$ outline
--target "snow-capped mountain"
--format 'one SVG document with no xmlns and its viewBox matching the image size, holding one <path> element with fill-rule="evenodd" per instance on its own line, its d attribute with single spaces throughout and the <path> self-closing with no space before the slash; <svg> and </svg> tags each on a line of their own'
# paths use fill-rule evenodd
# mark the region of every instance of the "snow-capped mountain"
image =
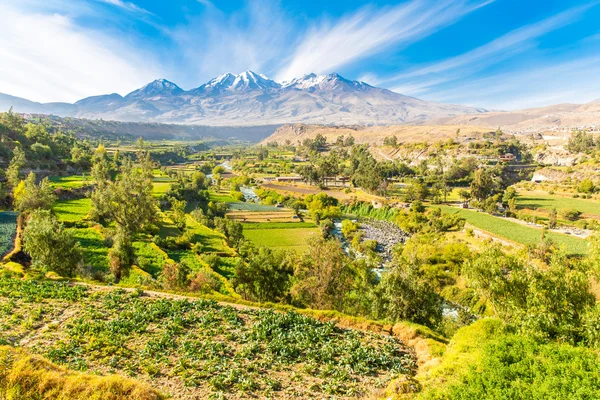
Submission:
<svg viewBox="0 0 600 400">
<path fill-rule="evenodd" d="M 309 74 L 281 84 L 263 75 L 250 71 L 239 74 L 225 73 L 196 88 L 186 91 L 175 84 L 164 79 L 158 79 L 126 95 L 113 94 L 88 97 L 73 104 L 61 103 L 42 104 L 0 94 L 0 110 L 14 105 L 16 111 L 43 113 L 94 119 L 99 118 L 115 120 L 212 125 L 258 125 L 287 123 L 344 124 L 379 125 L 388 124 L 418 123 L 434 118 L 452 117 L 457 115 L 479 113 L 486 110 L 457 105 L 429 102 L 406 96 L 361 82 L 346 79 L 337 74 L 321 75 Z"/>
</svg>

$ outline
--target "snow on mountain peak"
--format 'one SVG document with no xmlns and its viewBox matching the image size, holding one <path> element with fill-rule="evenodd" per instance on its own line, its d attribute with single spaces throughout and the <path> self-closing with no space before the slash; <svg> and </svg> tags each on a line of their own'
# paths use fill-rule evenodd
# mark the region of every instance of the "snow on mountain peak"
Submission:
<svg viewBox="0 0 600 400">
<path fill-rule="evenodd" d="M 162 95 L 178 95 L 183 93 L 184 91 L 179 87 L 175 84 L 165 79 L 157 79 L 152 82 L 128 94 L 125 98 L 148 97 Z"/>
</svg>

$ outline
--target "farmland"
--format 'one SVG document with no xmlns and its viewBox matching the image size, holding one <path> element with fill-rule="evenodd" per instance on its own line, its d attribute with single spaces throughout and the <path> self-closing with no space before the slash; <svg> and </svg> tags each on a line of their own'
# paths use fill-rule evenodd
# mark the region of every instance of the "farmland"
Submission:
<svg viewBox="0 0 600 400">
<path fill-rule="evenodd" d="M 67 222 L 76 222 L 85 219 L 88 213 L 91 208 L 91 200 L 88 198 L 81 198 L 83 199 L 64 200 L 60 200 L 55 203 L 53 209 L 60 221 Z"/>
<path fill-rule="evenodd" d="M 50 177 L 50 183 L 53 188 L 58 188 L 73 189 L 82 187 L 91 184 L 91 179 L 89 176 L 79 175 L 72 175 L 68 176 L 56 176 Z"/>
<path fill-rule="evenodd" d="M 9 252 L 12 248 L 17 226 L 17 213 L 13 212 L 0 212 L 0 257 L 4 255 Z"/>
<path fill-rule="evenodd" d="M 465 218 L 467 222 L 476 227 L 498 236 L 523 245 L 532 244 L 537 244 L 541 236 L 541 230 L 519 224 L 506 219 L 493 216 L 485 213 L 446 206 L 435 206 L 442 209 L 443 212 L 450 213 L 458 213 L 461 217 Z M 573 254 L 585 254 L 587 251 L 587 244 L 585 240 L 553 232 L 547 232 L 546 236 L 560 246 L 564 246 L 567 252 Z"/>
<path fill-rule="evenodd" d="M 55 362 L 76 370 L 99 374 L 118 373 L 151 383 L 156 388 L 177 398 L 222 398 L 225 391 L 228 398 L 266 397 L 271 398 L 290 398 L 361 397 L 375 389 L 383 387 L 398 374 L 412 374 L 414 361 L 401 342 L 389 336 L 337 328 L 333 323 L 324 323 L 293 312 L 288 313 L 232 307 L 205 300 L 172 299 L 168 297 L 146 297 L 141 291 L 101 290 L 50 282 L 6 280 L 0 282 L 0 343 L 20 343 Z"/>
<path fill-rule="evenodd" d="M 558 211 L 568 209 L 574 209 L 580 211 L 585 214 L 595 216 L 600 218 L 600 203 L 596 201 L 555 195 L 551 195 L 540 192 L 519 192 L 519 196 L 517 198 L 517 203 L 520 208 L 539 209 L 547 211 L 555 207 Z"/>
<path fill-rule="evenodd" d="M 253 223 L 248 225 L 248 228 L 244 230 L 244 237 L 256 244 L 276 249 L 294 250 L 298 252 L 301 252 L 307 249 L 307 240 L 311 235 L 318 234 L 319 230 L 315 227 L 307 227 L 307 225 L 298 225 L 301 223 Z"/>
</svg>

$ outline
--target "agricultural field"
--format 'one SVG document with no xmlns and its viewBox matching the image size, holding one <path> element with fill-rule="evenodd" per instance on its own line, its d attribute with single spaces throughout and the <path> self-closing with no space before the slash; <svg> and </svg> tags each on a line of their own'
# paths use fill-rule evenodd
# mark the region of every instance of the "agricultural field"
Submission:
<svg viewBox="0 0 600 400">
<path fill-rule="evenodd" d="M 276 249 L 294 250 L 300 253 L 304 251 L 308 248 L 307 244 L 307 240 L 311 235 L 319 234 L 319 230 L 316 226 L 310 227 L 299 225 L 301 223 L 282 223 L 276 225 L 272 223 L 253 223 L 244 226 L 244 237 L 256 244 Z"/>
<path fill-rule="evenodd" d="M 271 222 L 290 223 L 295 224 L 299 222 L 299 218 L 294 218 L 295 214 L 293 211 L 282 209 L 278 209 L 271 211 L 260 211 L 261 209 L 254 211 L 246 211 L 248 210 L 231 211 L 227 213 L 228 218 L 229 218 L 247 223 L 253 223 L 264 222 L 266 223 Z"/>
<path fill-rule="evenodd" d="M 13 247 L 17 226 L 17 212 L 4 211 L 0 213 L 0 258 L 9 252 L 10 252 Z"/>
<path fill-rule="evenodd" d="M 0 343 L 18 344 L 70 369 L 103 375 L 116 373 L 144 381 L 175 399 L 190 398 L 337 398 L 364 397 L 378 388 L 383 388 L 395 377 L 414 374 L 415 359 L 399 340 L 390 336 L 337 328 L 334 323 L 324 323 L 296 313 L 228 306 L 205 300 L 176 299 L 155 294 L 148 296 L 141 291 L 128 291 L 51 282 L 9 280 L 0 281 Z"/>
<path fill-rule="evenodd" d="M 493 216 L 486 213 L 462 209 L 446 206 L 434 206 L 441 208 L 443 212 L 450 213 L 457 213 L 469 223 L 477 228 L 484 230 L 492 234 L 523 245 L 539 243 L 541 236 L 541 230 L 526 226 L 506 219 Z M 582 239 L 554 232 L 547 232 L 546 236 L 560 246 L 564 246 L 567 253 L 580 255 L 587 253 L 587 242 Z"/>
<path fill-rule="evenodd" d="M 54 204 L 53 209 L 57 216 L 60 221 L 65 222 L 76 222 L 85 219 L 89 212 L 91 208 L 91 199 L 87 198 L 81 198 L 83 199 L 63 200 L 59 200 Z"/>
<path fill-rule="evenodd" d="M 538 209 L 548 211 L 555 207 L 558 211 L 568 209 L 574 209 L 579 211 L 586 215 L 593 216 L 600 219 L 600 202 L 592 200 L 568 197 L 564 196 L 550 195 L 543 192 L 534 191 L 530 192 L 520 191 L 517 197 L 517 204 L 519 208 Z"/>
<path fill-rule="evenodd" d="M 91 179 L 89 176 L 79 175 L 72 175 L 68 176 L 54 176 L 49 178 L 50 183 L 53 188 L 57 188 L 74 189 L 82 187 L 91 184 Z"/>
</svg>

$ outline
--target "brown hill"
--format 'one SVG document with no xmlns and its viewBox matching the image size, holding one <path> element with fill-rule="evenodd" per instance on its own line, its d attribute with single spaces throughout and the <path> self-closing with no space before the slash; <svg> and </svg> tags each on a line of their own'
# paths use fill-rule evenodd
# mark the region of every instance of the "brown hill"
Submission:
<svg viewBox="0 0 600 400">
<path fill-rule="evenodd" d="M 480 137 L 485 133 L 493 132 L 495 130 L 486 127 L 447 125 L 416 125 L 372 126 L 367 127 L 361 126 L 331 126 L 296 124 L 288 124 L 280 127 L 270 136 L 262 141 L 261 144 L 276 142 L 283 145 L 288 139 L 290 143 L 295 144 L 306 139 L 313 139 L 319 134 L 323 135 L 329 142 L 333 142 L 340 136 L 346 137 L 350 135 L 354 137 L 356 143 L 360 144 L 365 143 L 376 145 L 382 145 L 385 138 L 396 135 L 398 142 L 410 143 L 421 142 L 435 142 L 452 138 L 464 141 Z M 460 127 L 460 131 L 457 138 L 457 131 Z"/>
<path fill-rule="evenodd" d="M 490 112 L 473 115 L 465 115 L 436 119 L 431 122 L 437 124 L 469 125 L 492 128 L 500 127 L 503 131 L 516 134 L 543 133 L 551 132 L 559 134 L 569 133 L 574 129 L 587 129 L 596 130 L 600 129 L 600 102 L 596 101 L 585 104 L 559 104 L 545 107 L 506 112 Z"/>
</svg>

